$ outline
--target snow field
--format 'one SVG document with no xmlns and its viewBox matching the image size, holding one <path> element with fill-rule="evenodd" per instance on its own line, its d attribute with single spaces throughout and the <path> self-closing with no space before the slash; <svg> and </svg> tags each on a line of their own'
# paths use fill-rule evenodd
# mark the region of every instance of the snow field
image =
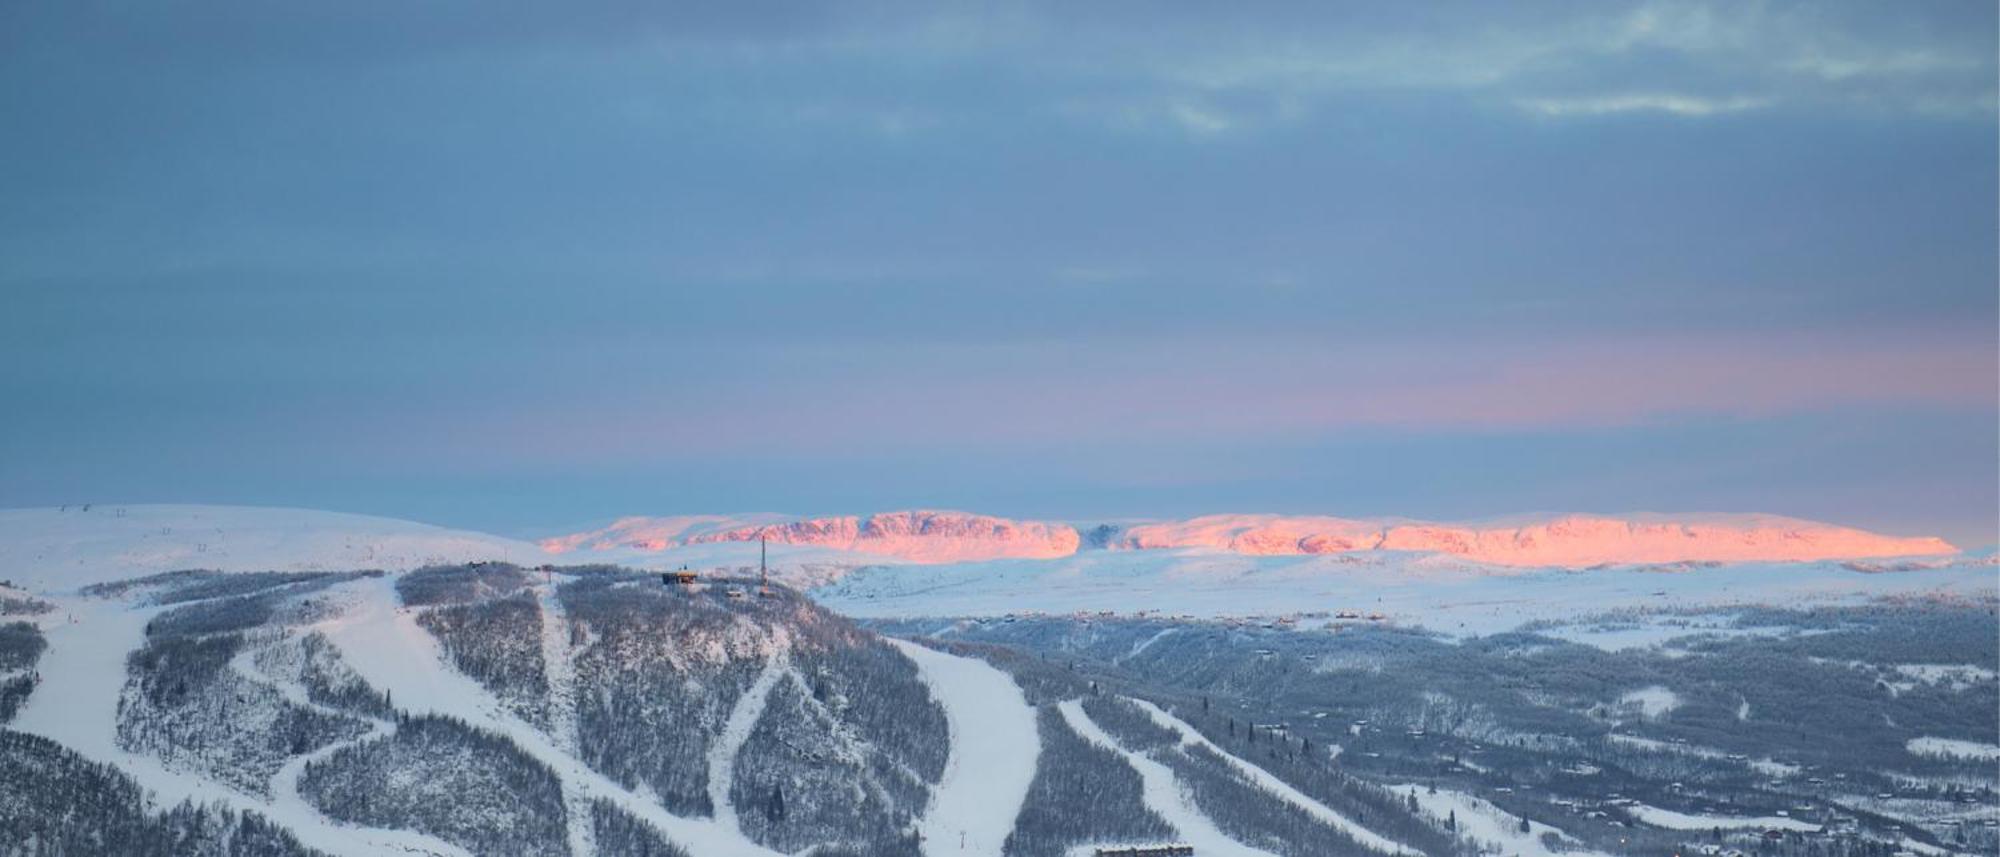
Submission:
<svg viewBox="0 0 2000 857">
<path fill-rule="evenodd" d="M 1680 699 L 1672 690 L 1662 686 L 1655 685 L 1626 693 L 1619 697 L 1618 702 L 1621 707 L 1636 709 L 1643 718 L 1650 719 L 1658 719 L 1681 705 Z"/>
<path fill-rule="evenodd" d="M 1732 829 L 1774 829 L 1810 832 L 1819 830 L 1821 826 L 1793 818 L 1780 816 L 1746 817 L 1693 814 L 1683 813 L 1645 805 L 1626 806 L 1626 811 L 1633 819 L 1656 827 L 1678 830 L 1707 831 L 1713 828 Z"/>
<path fill-rule="evenodd" d="M 1907 741 L 1906 750 L 1915 755 L 1946 759 L 1959 759 L 1979 761 L 1991 761 L 2000 760 L 2000 746 L 1972 741 L 1931 737 L 1921 737 Z"/>
</svg>

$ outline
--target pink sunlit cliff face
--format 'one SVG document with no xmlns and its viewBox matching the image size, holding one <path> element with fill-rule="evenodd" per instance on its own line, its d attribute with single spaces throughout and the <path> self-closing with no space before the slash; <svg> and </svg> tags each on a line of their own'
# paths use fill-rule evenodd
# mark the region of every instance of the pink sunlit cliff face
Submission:
<svg viewBox="0 0 2000 857">
<path fill-rule="evenodd" d="M 765 540 L 775 544 L 809 545 L 926 563 L 949 563 L 1011 558 L 1036 559 L 1074 555 L 1080 542 L 1076 530 L 1066 524 L 1016 520 L 951 511 L 902 511 L 870 515 L 793 519 L 765 516 L 750 519 L 703 516 L 663 518 L 624 518 L 601 530 L 544 540 L 541 546 L 552 552 L 625 548 L 656 551 L 675 546 Z"/>
<path fill-rule="evenodd" d="M 1129 527 L 1115 547 L 1130 549 L 1204 547 L 1258 555 L 1338 553 L 1365 550 L 1391 550 L 1450 554 L 1497 565 L 1583 567 L 1605 564 L 1638 564 L 1684 562 L 1780 562 L 1954 554 L 1957 548 L 1938 538 L 1889 536 L 1828 524 L 1764 515 L 1602 516 L 1570 515 L 1515 525 L 1464 525 L 1409 521 L 1374 521 L 1312 516 L 1219 515 Z"/>
</svg>

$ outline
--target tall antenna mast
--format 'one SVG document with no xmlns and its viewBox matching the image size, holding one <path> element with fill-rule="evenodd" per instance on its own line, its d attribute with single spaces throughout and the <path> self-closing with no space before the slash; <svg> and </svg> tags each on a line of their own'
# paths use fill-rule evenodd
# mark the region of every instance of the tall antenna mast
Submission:
<svg viewBox="0 0 2000 857">
<path fill-rule="evenodd" d="M 766 537 L 760 534 L 760 589 L 763 594 L 768 594 L 768 577 L 767 554 Z"/>
</svg>

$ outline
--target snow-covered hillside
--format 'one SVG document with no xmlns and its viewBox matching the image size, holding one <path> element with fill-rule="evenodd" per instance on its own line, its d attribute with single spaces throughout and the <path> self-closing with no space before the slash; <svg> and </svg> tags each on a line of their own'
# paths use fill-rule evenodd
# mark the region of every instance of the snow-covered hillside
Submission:
<svg viewBox="0 0 2000 857">
<path fill-rule="evenodd" d="M 436 563 L 495 560 L 533 564 L 545 561 L 545 553 L 529 542 L 387 518 L 301 509 L 200 505 L 73 506 L 56 508 L 0 509 L 0 575 L 32 589 L 66 589 L 153 572 L 197 568 L 231 571 L 289 570 L 405 569 Z"/>
</svg>

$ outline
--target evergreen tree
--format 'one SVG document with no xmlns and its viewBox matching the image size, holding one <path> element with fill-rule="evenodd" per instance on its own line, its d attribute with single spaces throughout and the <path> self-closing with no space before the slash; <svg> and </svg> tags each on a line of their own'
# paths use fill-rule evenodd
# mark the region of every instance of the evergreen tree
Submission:
<svg viewBox="0 0 2000 857">
<path fill-rule="evenodd" d="M 781 784 L 774 784 L 771 796 L 766 805 L 766 819 L 774 822 L 784 819 L 786 812 L 784 795 Z"/>
</svg>

